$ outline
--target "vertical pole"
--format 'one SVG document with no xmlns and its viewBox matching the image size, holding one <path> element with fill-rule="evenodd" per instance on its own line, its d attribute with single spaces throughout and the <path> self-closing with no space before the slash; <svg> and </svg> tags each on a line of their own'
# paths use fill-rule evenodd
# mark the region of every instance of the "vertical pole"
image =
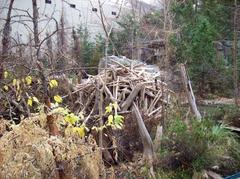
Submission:
<svg viewBox="0 0 240 179">
<path fill-rule="evenodd" d="M 234 88 L 234 95 L 235 103 L 238 107 L 238 75 L 237 58 L 237 40 L 238 42 L 237 35 L 237 8 L 238 10 L 237 4 L 237 0 L 235 0 L 235 4 L 234 19 L 234 26 L 233 43 L 233 72 Z"/>
</svg>

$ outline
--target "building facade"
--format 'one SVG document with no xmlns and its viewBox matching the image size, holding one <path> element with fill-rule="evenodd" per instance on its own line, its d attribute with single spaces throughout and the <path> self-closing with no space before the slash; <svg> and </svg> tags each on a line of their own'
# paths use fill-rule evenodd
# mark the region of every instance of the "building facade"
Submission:
<svg viewBox="0 0 240 179">
<path fill-rule="evenodd" d="M 133 10 L 137 13 L 141 14 L 145 13 L 155 7 L 146 2 L 135 0 L 37 0 L 37 3 L 39 15 L 38 26 L 39 24 L 39 35 L 41 39 L 48 33 L 51 34 L 57 28 L 57 24 L 59 24 L 61 17 L 63 17 L 64 23 L 64 28 L 66 28 L 66 31 L 71 32 L 73 27 L 77 28 L 81 26 L 83 28 L 87 28 L 90 35 L 94 38 L 95 35 L 100 34 L 104 35 L 103 23 L 108 27 L 112 26 L 113 28 L 117 28 L 116 20 L 127 13 Z M 12 29 L 11 34 L 12 38 L 24 42 L 29 39 L 29 34 L 31 34 L 33 30 L 32 15 L 32 0 L 15 0 L 13 6 L 11 25 Z M 3 27 L 7 13 L 9 0 L 0 0 L 0 19 L 0 26 Z"/>
</svg>

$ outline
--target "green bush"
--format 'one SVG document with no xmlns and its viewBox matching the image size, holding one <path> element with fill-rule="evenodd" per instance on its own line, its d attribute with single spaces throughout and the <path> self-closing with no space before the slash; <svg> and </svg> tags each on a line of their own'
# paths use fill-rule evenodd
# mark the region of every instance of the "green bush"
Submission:
<svg viewBox="0 0 240 179">
<path fill-rule="evenodd" d="M 164 158 L 162 151 L 161 156 L 163 160 L 167 158 L 172 161 L 165 162 L 169 165 L 164 167 L 168 169 L 181 170 L 185 172 L 190 170 L 193 174 L 194 171 L 200 172 L 204 169 L 208 169 L 215 170 L 211 167 L 217 166 L 219 170 L 215 171 L 223 175 L 231 173 L 235 171 L 240 168 L 240 152 L 239 150 L 240 144 L 237 140 L 236 136 L 225 128 L 223 125 L 217 125 L 210 119 L 203 119 L 199 121 L 194 118 L 190 120 L 188 124 L 179 118 L 174 118 L 169 121 L 163 141 L 163 145 L 162 148 L 166 151 L 168 151 L 168 154 L 164 153 Z"/>
</svg>

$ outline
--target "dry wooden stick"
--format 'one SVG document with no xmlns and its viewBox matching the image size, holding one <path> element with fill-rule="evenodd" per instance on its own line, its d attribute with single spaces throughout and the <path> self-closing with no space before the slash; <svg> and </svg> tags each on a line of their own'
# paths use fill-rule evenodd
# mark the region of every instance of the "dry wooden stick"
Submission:
<svg viewBox="0 0 240 179">
<path fill-rule="evenodd" d="M 117 99 L 115 99 L 110 91 L 103 81 L 101 77 L 99 77 L 99 79 L 103 86 L 104 90 L 106 93 L 107 94 L 108 94 L 112 102 L 117 102 Z"/>
<path fill-rule="evenodd" d="M 82 108 L 82 112 L 86 110 L 84 109 L 87 109 L 92 102 L 92 101 L 94 97 L 95 95 L 96 97 L 96 91 L 93 91 L 87 101 L 83 109 Z"/>
<path fill-rule="evenodd" d="M 162 91 L 160 89 L 159 91 L 155 97 L 150 105 L 149 110 L 148 108 L 148 113 L 150 113 L 153 109 L 156 104 L 162 95 Z"/>
<path fill-rule="evenodd" d="M 125 66 L 120 63 L 118 63 L 118 62 L 111 59 L 109 59 L 110 61 L 120 66 L 130 72 L 138 77 L 139 77 L 137 73 L 136 73 L 132 70 L 129 68 Z"/>
<path fill-rule="evenodd" d="M 86 124 L 91 116 L 93 112 L 95 107 L 93 107 L 91 111 L 84 121 L 83 122 L 82 124 L 86 125 Z"/>
<path fill-rule="evenodd" d="M 143 85 L 142 83 L 141 83 L 137 85 L 133 90 L 126 100 L 127 101 L 123 101 L 125 102 L 121 105 L 123 111 L 127 110 L 131 105 L 133 102 L 135 98 L 138 94 L 141 89 L 142 89 Z"/>
<path fill-rule="evenodd" d="M 191 108 L 192 113 L 196 116 L 197 119 L 201 119 L 201 115 L 197 108 L 195 97 L 193 92 L 189 78 L 188 78 L 186 70 L 184 65 L 182 64 L 180 64 L 180 68 L 181 72 L 182 80 L 184 87 L 184 89 L 188 98 L 188 101 Z"/>
<path fill-rule="evenodd" d="M 159 107 L 151 112 L 152 113 L 148 113 L 148 117 L 149 117 L 155 113 L 162 109 L 162 106 Z"/>
<path fill-rule="evenodd" d="M 155 154 L 153 148 L 153 143 L 148 131 L 145 125 L 139 110 L 134 101 L 133 104 L 133 114 L 135 115 L 137 122 L 139 132 L 142 140 L 144 150 L 144 154 L 143 152 L 145 159 L 147 159 L 149 161 L 153 161 Z"/>
</svg>

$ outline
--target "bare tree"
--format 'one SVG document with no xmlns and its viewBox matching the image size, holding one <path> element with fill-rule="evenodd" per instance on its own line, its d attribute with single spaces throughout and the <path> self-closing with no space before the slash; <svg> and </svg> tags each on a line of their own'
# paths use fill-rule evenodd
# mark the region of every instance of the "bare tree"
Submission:
<svg viewBox="0 0 240 179">
<path fill-rule="evenodd" d="M 170 8 L 173 1 L 171 0 L 164 0 L 163 4 L 164 8 L 164 20 L 163 29 L 164 33 L 165 47 L 165 54 L 164 65 L 167 69 L 169 67 L 170 63 L 170 54 L 172 54 L 171 49 L 169 43 L 169 39 L 171 34 L 176 32 L 173 31 L 173 25 L 172 23 L 173 19 L 171 11 L 170 13 L 171 9 Z"/>
<path fill-rule="evenodd" d="M 49 59 L 51 68 L 53 69 L 54 65 L 54 63 L 53 59 L 54 61 L 53 57 L 54 59 L 53 54 L 53 47 L 52 38 L 48 32 L 46 33 L 46 37 L 49 37 L 50 38 L 47 38 L 46 43 L 48 54 Z"/>
<path fill-rule="evenodd" d="M 11 0 L 9 6 L 7 15 L 6 22 L 3 29 L 2 47 L 2 55 L 4 56 L 8 54 L 10 46 L 10 40 L 11 42 L 10 38 L 11 28 L 10 22 L 11 24 L 11 14 L 13 6 L 14 0 Z"/>
<path fill-rule="evenodd" d="M 11 39 L 10 41 L 11 25 L 10 26 L 11 18 L 11 14 L 13 6 L 14 0 L 11 0 L 9 6 L 7 15 L 6 22 L 3 29 L 2 46 L 2 54 L 3 58 L 5 58 L 9 51 L 10 45 L 10 43 Z M 0 80 L 3 76 L 3 70 L 4 72 L 3 64 L 4 63 L 0 62 Z"/>
<path fill-rule="evenodd" d="M 58 38 L 57 36 L 57 41 L 59 53 L 64 54 L 62 53 L 66 52 L 66 41 L 65 26 L 64 13 L 62 9 L 62 12 L 59 25 L 57 34 Z"/>
<path fill-rule="evenodd" d="M 73 55 L 75 60 L 79 62 L 81 53 L 80 41 L 79 37 L 76 32 L 74 28 L 72 30 L 73 46 Z M 81 64 L 82 66 L 82 63 Z"/>
<path fill-rule="evenodd" d="M 37 4 L 37 0 L 32 0 L 33 14 L 32 20 L 33 24 L 34 40 L 36 48 L 39 44 L 39 39 L 38 24 L 38 20 L 39 16 Z"/>
</svg>

